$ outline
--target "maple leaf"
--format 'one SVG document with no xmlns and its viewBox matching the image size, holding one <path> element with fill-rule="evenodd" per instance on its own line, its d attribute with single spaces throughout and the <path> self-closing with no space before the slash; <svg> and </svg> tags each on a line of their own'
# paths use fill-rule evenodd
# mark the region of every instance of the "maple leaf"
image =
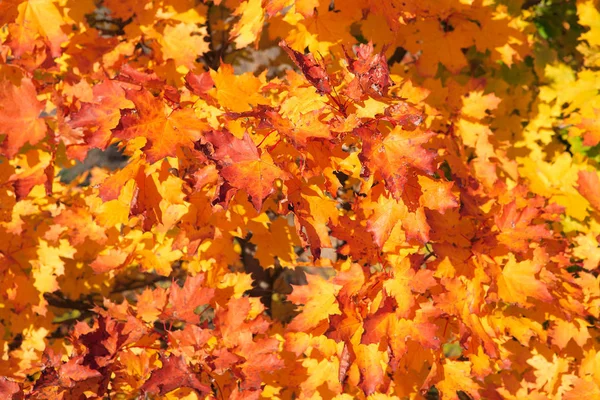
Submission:
<svg viewBox="0 0 600 400">
<path fill-rule="evenodd" d="M 491 93 L 484 95 L 482 91 L 475 92 L 470 92 L 462 98 L 463 106 L 460 113 L 464 116 L 470 117 L 479 120 L 487 116 L 486 112 L 489 110 L 495 110 L 501 101 L 501 99 Z"/>
<path fill-rule="evenodd" d="M 99 197 L 106 202 L 118 199 L 120 194 L 127 182 L 139 176 L 140 172 L 144 170 L 144 166 L 141 159 L 137 159 L 132 161 L 123 168 L 105 179 L 100 186 L 99 191 Z M 130 201 L 133 199 L 127 199 Z"/>
<path fill-rule="evenodd" d="M 24 398 L 24 394 L 22 390 L 19 385 L 15 382 L 9 380 L 5 377 L 0 377 L 0 396 L 5 399 L 10 400 L 19 400 Z"/>
<path fill-rule="evenodd" d="M 346 92 L 355 100 L 359 100 L 361 96 L 357 96 L 356 92 L 361 92 L 367 95 L 386 96 L 388 88 L 394 83 L 390 77 L 389 69 L 385 55 L 386 47 L 382 48 L 380 53 L 373 55 L 373 45 L 371 41 L 367 44 L 360 44 L 354 48 L 357 59 L 350 58 L 345 49 L 344 50 L 349 66 L 349 70 L 357 77 L 349 83 Z"/>
<path fill-rule="evenodd" d="M 76 250 L 66 240 L 62 239 L 57 246 L 52 246 L 44 240 L 40 240 L 37 250 L 38 258 L 32 262 L 34 283 L 35 287 L 42 293 L 46 292 L 50 293 L 56 291 L 59 287 L 57 277 L 64 275 L 65 271 L 65 263 L 64 259 L 73 259 Z"/>
<path fill-rule="evenodd" d="M 203 286 L 205 277 L 202 273 L 192 277 L 188 277 L 181 288 L 177 285 L 171 286 L 168 302 L 169 306 L 163 310 L 163 317 L 181 320 L 190 323 L 198 323 L 201 317 L 195 313 L 196 308 L 203 305 L 207 305 L 213 297 L 215 290 Z"/>
<path fill-rule="evenodd" d="M 595 237 L 593 232 L 590 232 L 586 235 L 580 235 L 573 240 L 578 245 L 573 250 L 573 255 L 583 260 L 583 268 L 589 271 L 595 270 L 600 264 L 600 245 L 598 241 L 600 237 Z"/>
<path fill-rule="evenodd" d="M 266 332 L 268 325 L 267 321 L 261 317 L 251 318 L 251 312 L 256 312 L 257 304 L 259 312 L 264 309 L 261 303 L 255 301 L 251 302 L 249 297 L 244 297 L 240 298 L 233 298 L 228 301 L 227 308 L 219 308 L 215 316 L 215 325 L 218 326 L 221 333 L 223 342 L 229 347 L 237 347 L 253 346 L 253 335 Z"/>
<path fill-rule="evenodd" d="M 88 145 L 102 149 L 106 149 L 109 144 L 112 137 L 112 129 L 116 128 L 120 120 L 122 109 L 129 109 L 134 107 L 134 103 L 125 97 L 125 91 L 118 82 L 107 80 L 93 87 L 93 102 L 87 103 L 83 103 L 80 110 L 71 114 L 70 126 L 75 129 L 85 128 L 85 140 Z"/>
<path fill-rule="evenodd" d="M 5 135 L 4 139 L 0 145 L 1 153 L 11 158 L 15 156 L 24 144 L 28 143 L 34 145 L 41 141 L 46 135 L 47 130 L 45 121 L 39 117 L 43 109 L 43 105 L 36 97 L 37 93 L 32 81 L 27 78 L 22 78 L 19 85 L 15 85 L 8 80 L 3 80 L 0 85 L 0 134 Z"/>
<path fill-rule="evenodd" d="M 534 368 L 535 382 L 535 387 L 540 390 L 544 390 L 548 393 L 554 393 L 555 387 L 559 381 L 561 375 L 568 371 L 568 361 L 557 356 L 557 354 L 553 354 L 551 360 L 548 360 L 543 354 L 535 354 L 526 362 Z"/>
<path fill-rule="evenodd" d="M 185 79 L 186 85 L 193 93 L 206 99 L 208 96 L 208 91 L 214 87 L 214 83 L 209 72 L 205 72 L 201 74 L 193 74 L 191 71 L 186 74 Z"/>
<path fill-rule="evenodd" d="M 178 147 L 193 147 L 193 143 L 201 137 L 204 126 L 195 115 L 192 109 L 182 109 L 171 111 L 166 111 L 164 102 L 160 99 L 153 96 L 147 90 L 130 90 L 126 91 L 126 97 L 135 104 L 135 111 L 125 111 L 121 121 L 123 128 L 114 133 L 116 137 L 127 140 L 139 137 L 145 137 L 147 141 L 142 149 L 145 153 L 149 162 L 153 163 L 167 156 L 175 156 Z"/>
<path fill-rule="evenodd" d="M 97 256 L 90 264 L 90 266 L 94 272 L 99 274 L 122 268 L 130 264 L 136 256 L 136 252 L 125 252 L 119 249 L 111 249 L 109 248 Z"/>
<path fill-rule="evenodd" d="M 256 77 L 251 73 L 247 73 L 240 75 L 235 75 L 232 65 L 222 63 L 217 71 L 210 70 L 210 75 L 215 85 L 215 87 L 211 93 L 217 100 L 221 106 L 235 112 L 242 112 L 252 110 L 252 107 L 261 104 L 269 104 L 268 100 L 260 94 L 260 89 L 263 84 L 262 80 Z"/>
<path fill-rule="evenodd" d="M 373 203 L 373 208 L 374 212 L 367 222 L 367 230 L 372 233 L 376 244 L 381 247 L 385 244 L 395 226 L 406 218 L 408 211 L 407 206 L 402 202 L 389 197 L 381 196 L 377 199 L 377 203 Z"/>
<path fill-rule="evenodd" d="M 440 391 L 444 398 L 453 399 L 460 399 L 456 392 L 462 391 L 468 394 L 474 399 L 480 399 L 479 390 L 479 386 L 471 377 L 471 367 L 470 362 L 456 361 L 446 359 L 443 365 L 443 379 L 435 385 Z"/>
<path fill-rule="evenodd" d="M 25 0 L 7 0 L 0 3 L 0 24 L 3 25 L 7 24 L 9 22 L 13 21 L 18 14 L 18 5 Z"/>
<path fill-rule="evenodd" d="M 578 377 L 576 377 L 569 383 L 573 386 L 572 389 L 563 394 L 562 398 L 566 400 L 595 399 L 600 397 L 600 386 L 593 381 Z"/>
<path fill-rule="evenodd" d="M 317 62 L 312 54 L 305 55 L 289 47 L 285 41 L 281 41 L 279 45 L 289 56 L 295 64 L 299 67 L 306 78 L 317 90 L 321 94 L 328 94 L 332 92 L 332 88 L 329 76 L 324 68 Z"/>
<path fill-rule="evenodd" d="M 311 246 L 311 251 L 316 258 L 320 257 L 321 247 L 331 247 L 331 240 L 329 234 L 329 225 L 335 225 L 338 223 L 339 211 L 336 206 L 336 202 L 328 197 L 324 191 L 316 185 L 302 185 L 302 181 L 297 180 L 286 182 L 290 191 L 288 198 L 290 205 L 292 206 L 295 217 L 294 221 L 299 237 Z"/>
<path fill-rule="evenodd" d="M 228 132 L 214 132 L 208 133 L 205 137 L 215 148 L 212 158 L 218 161 L 221 167 L 220 174 L 231 186 L 237 189 L 243 189 L 251 196 L 251 200 L 257 211 L 261 210 L 264 199 L 274 191 L 274 182 L 278 179 L 283 179 L 287 176 L 279 167 L 275 165 L 270 155 L 264 151 L 261 155 L 249 135 L 245 133 L 242 139 L 238 139 Z"/>
<path fill-rule="evenodd" d="M 312 17 L 314 14 L 320 3 L 319 0 L 294 0 L 294 6 L 297 12 L 301 14 L 306 18 Z"/>
<path fill-rule="evenodd" d="M 155 322 L 162 313 L 167 302 L 167 293 L 164 289 L 158 288 L 153 290 L 146 288 L 138 297 L 137 310 L 137 314 L 144 322 Z"/>
<path fill-rule="evenodd" d="M 596 211 L 600 212 L 600 179 L 597 172 L 593 171 L 579 171 L 578 176 L 578 188 L 579 193 L 589 201 L 591 205 Z"/>
<path fill-rule="evenodd" d="M 422 147 L 433 136 L 432 132 L 415 131 L 411 132 L 404 131 L 400 126 L 396 126 L 388 135 L 382 138 L 378 135 L 372 135 L 369 129 L 360 129 L 359 131 L 364 140 L 361 158 L 371 173 L 378 171 L 384 179 L 386 186 L 396 199 L 400 199 L 408 178 L 410 167 L 429 173 L 433 173 L 433 164 L 434 154 Z"/>
<path fill-rule="evenodd" d="M 288 2 L 289 4 L 289 0 L 274 0 L 267 2 L 265 5 L 265 10 L 267 14 L 268 17 L 272 17 L 283 10 L 287 5 Z"/>
<path fill-rule="evenodd" d="M 86 365 L 84 365 L 84 356 L 79 356 L 70 359 L 70 360 L 60 366 L 59 373 L 59 381 L 62 386 L 69 387 L 75 386 L 74 385 L 73 381 L 77 382 L 86 380 L 90 378 L 100 377 L 103 375 L 100 371 L 93 369 Z"/>
<path fill-rule="evenodd" d="M 264 12 L 261 0 L 248 0 L 241 3 L 236 9 L 233 14 L 241 17 L 235 24 L 230 32 L 230 36 L 234 41 L 238 49 L 245 47 L 251 43 L 256 42 L 262 30 L 264 22 Z"/>
<path fill-rule="evenodd" d="M 106 242 L 107 238 L 104 229 L 95 224 L 92 219 L 92 215 L 82 208 L 74 208 L 64 211 L 54 219 L 54 223 L 69 228 L 68 234 L 71 239 L 70 241 L 73 246 L 77 246 L 82 244 L 87 240 L 102 244 Z"/>
<path fill-rule="evenodd" d="M 534 224 L 534 219 L 540 215 L 540 210 L 532 206 L 528 206 L 521 210 L 518 209 L 516 200 L 504 206 L 502 210 L 502 214 L 496 216 L 496 224 L 501 232 L 498 236 L 498 240 L 510 249 L 514 251 L 526 251 L 529 247 L 530 242 L 552 237 L 552 233 L 543 224 Z"/>
<path fill-rule="evenodd" d="M 123 64 L 120 69 L 117 77 L 119 81 L 134 84 L 150 90 L 165 90 L 165 95 L 167 94 L 165 81 L 154 72 L 150 70 L 141 71 L 133 67 L 129 64 Z"/>
<path fill-rule="evenodd" d="M 384 112 L 384 116 L 380 119 L 391 122 L 394 125 L 400 125 L 404 130 L 411 131 L 416 129 L 423 122 L 424 118 L 423 112 L 405 102 L 398 102 L 386 108 Z"/>
<path fill-rule="evenodd" d="M 296 144 L 300 146 L 306 145 L 309 138 L 331 138 L 331 133 L 329 125 L 322 121 L 324 112 L 322 104 L 315 92 L 315 88 L 299 88 L 281 104 L 280 114 L 274 111 L 267 111 L 265 114 L 271 123 L 273 128 L 278 132 L 287 136 Z"/>
<path fill-rule="evenodd" d="M 553 297 L 550 293 L 545 283 L 539 280 L 536 276 L 543 267 L 542 260 L 525 260 L 519 263 L 510 252 L 508 260 L 502 269 L 502 273 L 498 280 L 498 293 L 501 299 L 509 303 L 516 303 L 524 307 L 531 307 L 532 305 L 528 301 L 528 296 L 546 302 L 552 301 Z"/>
<path fill-rule="evenodd" d="M 196 374 L 191 371 L 187 363 L 182 357 L 172 356 L 168 357 L 161 357 L 162 365 L 160 369 L 153 371 L 150 377 L 141 388 L 142 391 L 147 393 L 163 395 L 178 388 L 184 387 L 191 388 L 197 391 L 200 395 L 210 393 L 211 389 L 208 385 L 201 383 Z"/>
<path fill-rule="evenodd" d="M 584 348 L 586 343 L 591 337 L 585 321 L 579 319 L 571 322 L 558 319 L 555 323 L 551 330 L 550 336 L 552 337 L 552 343 L 558 346 L 561 350 L 565 348 L 572 339 L 579 347 Z"/>
<path fill-rule="evenodd" d="M 26 53 L 32 52 L 34 48 L 34 42 L 38 35 L 47 40 L 50 45 L 50 49 L 53 57 L 59 57 L 61 50 L 60 45 L 68 39 L 60 27 L 65 23 L 57 7 L 54 0 L 28 0 L 21 3 L 18 9 L 19 12 L 14 24 L 10 25 L 11 38 L 10 45 L 13 47 L 15 56 L 19 57 Z"/>
<path fill-rule="evenodd" d="M 416 61 L 416 65 L 419 73 L 424 76 L 434 76 L 440 62 L 452 73 L 459 73 L 461 69 L 468 65 L 467 59 L 461 49 L 469 47 L 475 43 L 475 35 L 480 34 L 479 28 L 474 21 L 457 17 L 448 19 L 445 24 L 449 24 L 453 27 L 452 31 L 445 29 L 445 25 L 438 20 L 425 19 L 418 24 L 412 24 L 405 27 L 409 30 L 405 34 L 404 47 L 413 54 L 420 54 Z M 428 37 L 427 41 L 421 40 L 424 34 Z"/>
<path fill-rule="evenodd" d="M 340 287 L 330 282 L 319 276 L 307 275 L 308 285 L 294 286 L 293 292 L 288 297 L 289 300 L 297 304 L 303 304 L 302 312 L 294 318 L 288 326 L 288 330 L 307 332 L 320 324 L 323 320 L 327 319 L 332 315 L 341 314 L 335 295 L 339 291 Z"/>
<path fill-rule="evenodd" d="M 457 207 L 459 204 L 455 196 L 451 191 L 453 184 L 452 182 L 447 182 L 437 181 L 421 175 L 418 180 L 422 193 L 419 201 L 422 206 L 432 210 L 436 210 L 443 214 L 448 209 Z"/>
<path fill-rule="evenodd" d="M 364 390 L 365 394 L 370 395 L 374 393 L 384 382 L 384 370 L 381 365 L 387 365 L 388 361 L 387 352 L 380 351 L 377 344 L 360 344 L 355 348 L 356 356 L 356 362 L 360 371 L 361 375 L 360 387 Z"/>
<path fill-rule="evenodd" d="M 184 66 L 191 70 L 194 67 L 197 57 L 209 51 L 209 43 L 204 40 L 206 33 L 206 28 L 198 28 L 196 23 L 188 23 L 182 22 L 173 26 L 169 25 L 165 27 L 162 35 L 158 35 L 158 39 L 161 45 L 162 55 L 164 59 L 170 59 L 174 60 L 177 66 Z"/>
<path fill-rule="evenodd" d="M 413 281 L 416 281 L 415 277 L 415 273 L 412 268 L 408 259 L 405 259 L 395 265 L 394 266 L 394 279 L 386 280 L 383 284 L 385 291 L 390 295 L 395 298 L 397 305 L 396 314 L 400 317 L 408 317 L 408 314 L 414 304 L 414 299 L 411 290 L 411 285 Z"/>
</svg>

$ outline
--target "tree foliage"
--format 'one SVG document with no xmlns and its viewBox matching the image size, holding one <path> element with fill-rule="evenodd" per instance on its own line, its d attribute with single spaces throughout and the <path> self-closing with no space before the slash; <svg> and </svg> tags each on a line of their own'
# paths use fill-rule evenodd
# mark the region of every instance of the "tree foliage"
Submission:
<svg viewBox="0 0 600 400">
<path fill-rule="evenodd" d="M 0 397 L 4 399 L 175 398 L 291 399 L 295 398 L 600 399 L 600 14 L 597 1 L 439 0 L 11 0 L 0 2 L 0 343 Z M 94 161 L 100 152 L 117 150 L 116 163 Z"/>
</svg>

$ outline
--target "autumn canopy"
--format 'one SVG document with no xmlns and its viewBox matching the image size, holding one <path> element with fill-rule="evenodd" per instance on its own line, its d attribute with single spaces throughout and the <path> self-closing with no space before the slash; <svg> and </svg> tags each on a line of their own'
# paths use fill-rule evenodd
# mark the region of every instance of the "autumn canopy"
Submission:
<svg viewBox="0 0 600 400">
<path fill-rule="evenodd" d="M 0 399 L 565 399 L 600 399 L 600 12 L 596 0 L 10 0 L 0 4 Z"/>
</svg>

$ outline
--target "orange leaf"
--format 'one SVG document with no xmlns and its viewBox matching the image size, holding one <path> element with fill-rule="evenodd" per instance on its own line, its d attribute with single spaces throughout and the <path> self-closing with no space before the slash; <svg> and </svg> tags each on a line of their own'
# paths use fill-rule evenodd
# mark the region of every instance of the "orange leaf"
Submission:
<svg viewBox="0 0 600 400">
<path fill-rule="evenodd" d="M 103 376 L 98 370 L 93 369 L 86 365 L 83 365 L 84 361 L 84 356 L 77 356 L 79 357 L 71 358 L 66 364 L 61 365 L 59 375 L 60 373 L 60 383 L 66 387 L 74 385 L 71 381 L 83 381 L 90 378 Z"/>
<path fill-rule="evenodd" d="M 408 179 L 409 167 L 429 173 L 433 173 L 433 153 L 421 147 L 433 136 L 433 132 L 425 132 L 418 130 L 411 132 L 403 130 L 400 126 L 396 126 L 385 138 L 381 139 L 368 130 L 361 131 L 364 141 L 361 157 L 372 172 L 379 171 L 384 179 L 386 186 L 395 198 L 399 200 Z"/>
<path fill-rule="evenodd" d="M 586 322 L 580 319 L 577 319 L 571 322 L 557 319 L 551 330 L 550 335 L 552 338 L 552 343 L 558 346 L 562 351 L 567 345 L 572 338 L 579 347 L 583 348 L 586 343 L 591 337 L 588 330 Z"/>
<path fill-rule="evenodd" d="M 126 140 L 138 137 L 145 137 L 147 141 L 143 149 L 149 162 L 153 163 L 167 156 L 175 156 L 178 147 L 193 147 L 193 142 L 199 140 L 204 126 L 195 115 L 192 109 L 183 109 L 172 111 L 165 110 L 166 105 L 161 99 L 157 98 L 144 89 L 139 90 L 128 90 L 125 96 L 135 104 L 135 111 L 126 111 L 121 121 L 125 129 L 117 131 L 115 136 Z"/>
<path fill-rule="evenodd" d="M 388 198 L 382 195 L 378 198 L 377 202 L 372 205 L 374 212 L 367 222 L 367 230 L 372 233 L 376 244 L 380 247 L 382 247 L 388 239 L 393 228 L 405 218 L 408 213 L 408 210 L 406 206 L 402 201 L 398 201 L 392 198 Z"/>
<path fill-rule="evenodd" d="M 125 92 L 118 82 L 107 80 L 93 87 L 93 102 L 89 103 L 83 103 L 80 110 L 71 115 L 71 120 L 69 125 L 74 129 L 81 128 L 85 129 L 85 141 L 89 146 L 104 149 L 110 144 L 112 136 L 111 130 L 117 127 L 121 117 L 121 109 L 134 108 L 134 103 L 125 97 Z"/>
<path fill-rule="evenodd" d="M 193 323 L 198 323 L 201 317 L 194 312 L 197 307 L 203 305 L 207 305 L 214 295 L 214 289 L 204 287 L 204 274 L 199 274 L 195 276 L 187 278 L 182 288 L 175 284 L 171 286 L 169 296 L 169 306 L 164 310 L 163 315 L 167 318 L 171 318 Z"/>
<path fill-rule="evenodd" d="M 600 179 L 596 171 L 582 171 L 584 170 L 578 172 L 578 187 L 577 189 L 581 195 L 589 201 L 592 206 L 596 211 L 600 212 Z"/>
<path fill-rule="evenodd" d="M 288 330 L 307 332 L 319 325 L 323 320 L 328 320 L 331 315 L 337 315 L 341 314 L 336 298 L 336 295 L 340 287 L 329 281 L 319 276 L 311 275 L 306 275 L 308 285 L 294 286 L 293 292 L 288 297 L 289 300 L 297 304 L 303 304 L 302 312 L 294 318 L 288 326 Z"/>
<path fill-rule="evenodd" d="M 265 12 L 262 7 L 261 0 L 247 0 L 240 4 L 234 12 L 234 15 L 241 16 L 240 20 L 234 25 L 230 32 L 230 38 L 233 38 L 237 48 L 240 49 L 256 42 L 262 30 L 264 22 L 264 14 Z"/>
<path fill-rule="evenodd" d="M 285 177 L 285 173 L 273 163 L 271 156 L 265 152 L 261 154 L 249 135 L 245 133 L 242 139 L 238 139 L 228 132 L 212 132 L 206 135 L 206 139 L 212 143 L 216 150 L 212 156 L 222 166 L 221 175 L 231 186 L 237 189 L 244 189 L 251 197 L 252 203 L 259 212 L 261 208 L 265 198 L 274 191 L 274 181 Z"/>
<path fill-rule="evenodd" d="M 478 394 L 479 386 L 473 378 L 471 378 L 471 366 L 469 361 L 454 361 L 446 359 L 443 365 L 443 379 L 436 384 L 444 399 L 460 399 L 457 393 L 459 391 L 463 391 L 469 395 L 474 399 L 478 399 L 482 397 Z"/>
<path fill-rule="evenodd" d="M 166 26 L 162 35 L 159 35 L 158 39 L 161 45 L 162 55 L 165 60 L 170 59 L 174 60 L 177 66 L 184 66 L 191 70 L 194 67 L 196 58 L 201 55 L 209 51 L 209 44 L 204 40 L 206 35 L 206 28 L 198 28 L 197 24 L 193 23 L 186 23 L 182 22 L 172 26 Z"/>
<path fill-rule="evenodd" d="M 533 221 L 540 215 L 540 211 L 537 207 L 528 206 L 519 210 L 516 200 L 504 206 L 502 210 L 502 214 L 496 214 L 496 223 L 500 231 L 498 238 L 499 241 L 513 251 L 527 251 L 531 242 L 538 242 L 543 239 L 552 237 L 552 234 L 544 224 L 537 224 Z"/>
<path fill-rule="evenodd" d="M 14 157 L 23 145 L 27 143 L 35 145 L 45 137 L 47 129 L 45 121 L 39 117 L 44 107 L 37 99 L 36 94 L 36 90 L 31 80 L 27 78 L 23 78 L 19 86 L 15 86 L 8 80 L 3 81 L 0 85 L 0 135 L 7 135 L 1 143 L 0 152 L 10 158 Z"/>
<path fill-rule="evenodd" d="M 33 51 L 35 43 L 34 42 L 38 35 L 49 41 L 50 49 L 53 57 L 58 57 L 61 51 L 60 46 L 63 42 L 67 40 L 67 36 L 63 32 L 61 27 L 65 22 L 55 4 L 56 0 L 27 0 L 19 5 L 18 9 L 19 14 L 14 24 L 10 26 L 11 35 L 12 39 L 10 43 L 14 50 L 15 56 L 19 57 L 25 53 L 29 53 Z"/>
<path fill-rule="evenodd" d="M 452 193 L 451 189 L 453 185 L 453 182 L 446 182 L 434 180 L 428 177 L 422 175 L 417 178 L 422 191 L 422 195 L 419 200 L 421 205 L 432 210 L 436 210 L 443 214 L 447 209 L 457 207 L 458 203 L 456 196 Z"/>
<path fill-rule="evenodd" d="M 142 392 L 155 393 L 162 395 L 178 388 L 184 387 L 193 388 L 201 394 L 206 394 L 211 392 L 211 387 L 200 382 L 193 371 L 191 371 L 187 363 L 182 357 L 171 356 L 162 358 L 162 367 L 152 372 L 150 379 L 141 388 Z"/>
<path fill-rule="evenodd" d="M 388 362 L 388 354 L 379 350 L 379 346 L 376 344 L 359 344 L 355 347 L 356 357 L 356 363 L 361 373 L 361 377 L 359 385 L 368 396 L 373 393 L 384 383 L 384 366 L 387 366 Z"/>
<path fill-rule="evenodd" d="M 167 292 L 161 288 L 157 288 L 153 290 L 147 288 L 138 296 L 137 311 L 137 315 L 145 322 L 152 323 L 157 320 L 167 303 Z"/>
<path fill-rule="evenodd" d="M 222 63 L 217 71 L 210 70 L 211 77 L 215 84 L 215 88 L 211 93 L 217 100 L 221 106 L 235 112 L 252 111 L 252 107 L 259 104 L 269 104 L 269 101 L 261 95 L 260 90 L 263 82 L 251 73 L 247 73 L 240 75 L 235 75 L 232 65 Z"/>
<path fill-rule="evenodd" d="M 329 76 L 325 68 L 318 63 L 312 54 L 305 55 L 291 48 L 285 41 L 281 41 L 279 45 L 289 56 L 295 64 L 299 67 L 306 78 L 317 90 L 321 94 L 327 94 L 331 93 L 332 89 Z"/>
<path fill-rule="evenodd" d="M 350 57 L 344 49 L 345 54 L 349 65 L 349 69 L 355 76 L 354 80 L 348 86 L 347 91 L 354 100 L 359 100 L 362 94 L 380 96 L 386 96 L 388 88 L 394 83 L 390 77 L 389 69 L 385 55 L 386 47 L 385 45 L 378 54 L 373 55 L 373 45 L 370 41 L 368 44 L 360 44 L 354 48 L 356 59 Z M 360 95 L 356 96 L 357 92 Z"/>
<path fill-rule="evenodd" d="M 553 297 L 549 292 L 546 284 L 540 281 L 535 275 L 540 272 L 543 265 L 540 260 L 525 260 L 521 262 L 517 262 L 514 255 L 510 252 L 508 261 L 503 268 L 501 275 L 498 280 L 498 293 L 501 299 L 508 303 L 516 303 L 524 307 L 530 307 L 531 305 L 527 300 L 529 296 L 546 302 L 552 301 Z"/>
</svg>

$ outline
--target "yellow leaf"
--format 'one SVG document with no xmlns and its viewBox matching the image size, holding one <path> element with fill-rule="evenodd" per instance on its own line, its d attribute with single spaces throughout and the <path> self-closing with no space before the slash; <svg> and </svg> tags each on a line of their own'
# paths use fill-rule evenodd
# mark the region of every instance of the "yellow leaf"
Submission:
<svg viewBox="0 0 600 400">
<path fill-rule="evenodd" d="M 39 259 L 32 261 L 33 267 L 34 285 L 41 293 L 52 292 L 59 289 L 57 278 L 65 273 L 65 264 L 62 258 L 67 258 L 72 259 L 76 252 L 76 249 L 72 247 L 66 239 L 61 239 L 59 243 L 58 247 L 50 246 L 48 242 L 40 239 L 37 254 Z"/>
<path fill-rule="evenodd" d="M 462 97 L 463 105 L 461 112 L 464 116 L 470 117 L 479 120 L 487 116 L 486 111 L 489 110 L 495 110 L 501 101 L 502 100 L 492 93 L 483 96 L 483 91 L 473 91 Z"/>
<path fill-rule="evenodd" d="M 215 88 L 211 92 L 213 96 L 217 99 L 221 106 L 229 109 L 235 112 L 242 112 L 251 110 L 253 106 L 260 104 L 267 104 L 270 102 L 260 94 L 260 89 L 264 82 L 264 75 L 259 78 L 255 77 L 252 73 L 245 73 L 241 75 L 235 75 L 232 65 L 222 64 L 217 71 L 210 70 L 211 76 L 215 84 Z"/>
<path fill-rule="evenodd" d="M 540 271 L 542 267 L 541 261 L 533 260 L 525 260 L 521 262 L 516 261 L 514 254 L 510 253 L 508 262 L 506 263 L 498 280 L 498 293 L 501 299 L 508 303 L 516 303 L 525 307 L 532 305 L 527 300 L 529 296 L 544 301 L 551 301 L 552 297 L 547 288 L 545 283 L 541 282 L 536 276 Z"/>
<path fill-rule="evenodd" d="M 11 28 L 11 34 L 16 46 L 15 55 L 20 56 L 25 53 L 33 51 L 35 38 L 39 35 L 47 39 L 50 44 L 50 48 L 53 56 L 56 57 L 60 55 L 60 45 L 67 40 L 67 36 L 63 32 L 61 27 L 64 23 L 63 18 L 57 8 L 55 0 L 29 0 L 22 3 L 18 6 L 18 16 Z"/>
<path fill-rule="evenodd" d="M 234 38 L 234 41 L 238 49 L 245 47 L 257 40 L 262 30 L 264 22 L 264 16 L 265 12 L 262 7 L 262 0 L 247 0 L 240 4 L 240 6 L 234 11 L 234 15 L 241 16 L 240 20 L 235 24 L 230 33 L 230 38 Z"/>
<path fill-rule="evenodd" d="M 161 45 L 162 54 L 164 59 L 173 59 L 177 67 L 183 66 L 190 70 L 194 67 L 196 58 L 201 55 L 209 51 L 209 43 L 204 40 L 206 33 L 206 28 L 198 28 L 195 23 L 186 23 L 182 22 L 174 26 L 166 26 L 162 35 L 158 35 L 158 39 Z"/>
<path fill-rule="evenodd" d="M 466 361 L 455 361 L 446 359 L 443 366 L 444 378 L 436 384 L 436 386 L 442 395 L 441 397 L 445 399 L 458 399 L 457 392 L 462 391 L 467 393 L 475 398 L 479 398 L 478 389 L 479 391 L 479 386 L 473 378 L 471 378 L 471 363 Z"/>
<path fill-rule="evenodd" d="M 543 390 L 551 396 L 554 392 L 562 374 L 568 371 L 569 367 L 569 361 L 559 357 L 555 354 L 552 355 L 552 359 L 550 362 L 547 358 L 540 354 L 536 354 L 527 361 L 528 364 L 535 368 L 534 374 L 536 378 L 535 386 L 540 390 Z"/>
<path fill-rule="evenodd" d="M 594 1 L 593 0 L 589 0 L 584 2 L 577 2 L 577 12 L 579 19 L 579 24 L 588 27 L 590 30 L 582 34 L 578 39 L 587 41 L 590 46 L 600 46 L 600 13 Z"/>
</svg>

